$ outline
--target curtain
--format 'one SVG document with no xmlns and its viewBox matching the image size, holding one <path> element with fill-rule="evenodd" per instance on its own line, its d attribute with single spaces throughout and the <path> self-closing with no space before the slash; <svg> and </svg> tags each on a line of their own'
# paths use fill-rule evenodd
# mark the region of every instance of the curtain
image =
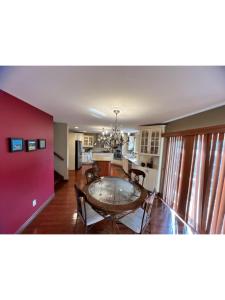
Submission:
<svg viewBox="0 0 225 300">
<path fill-rule="evenodd" d="M 207 140 L 205 135 L 199 135 L 194 138 L 193 152 L 192 153 L 191 170 L 189 180 L 188 192 L 187 196 L 185 212 L 185 219 L 189 225 L 193 227 L 197 232 L 201 232 L 202 211 L 203 205 L 203 200 L 204 182 L 205 174 L 206 152 Z"/>
<path fill-rule="evenodd" d="M 163 196 L 168 205 L 174 209 L 185 221 L 199 233 L 225 233 L 225 133 L 214 133 L 212 134 L 201 134 L 190 136 L 169 137 L 168 144 L 164 184 Z"/>
<path fill-rule="evenodd" d="M 171 137 L 168 142 L 167 151 L 166 167 L 165 170 L 164 183 L 163 196 L 165 201 L 170 207 L 175 208 L 177 201 L 179 183 L 181 172 L 180 172 L 182 153 L 183 145 L 183 141 L 182 137 Z"/>
<path fill-rule="evenodd" d="M 224 226 L 225 204 L 225 134 L 218 134 L 216 140 L 216 144 L 213 161 L 214 161 L 212 169 L 212 174 L 211 178 L 208 178 L 208 183 L 211 187 L 210 190 L 209 195 L 205 195 L 211 199 L 210 200 L 208 207 L 204 207 L 207 211 L 207 218 L 205 224 L 205 231 L 208 233 L 224 233 Z"/>
</svg>

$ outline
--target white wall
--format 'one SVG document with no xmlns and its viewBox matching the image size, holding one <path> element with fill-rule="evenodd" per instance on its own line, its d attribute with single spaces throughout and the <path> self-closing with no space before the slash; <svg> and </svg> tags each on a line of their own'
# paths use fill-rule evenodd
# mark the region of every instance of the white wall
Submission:
<svg viewBox="0 0 225 300">
<path fill-rule="evenodd" d="M 68 172 L 68 165 L 69 159 L 68 155 L 69 151 L 68 146 L 68 125 L 65 123 L 54 123 L 54 151 L 62 157 L 64 158 L 64 161 L 60 160 L 58 157 L 54 156 L 54 160 L 55 170 L 64 177 L 65 181 L 69 179 Z"/>
<path fill-rule="evenodd" d="M 126 155 L 128 151 L 128 143 L 127 143 L 123 145 L 122 146 L 122 155 Z M 124 139 L 126 140 L 128 137 L 127 133 L 124 133 Z"/>
<path fill-rule="evenodd" d="M 75 140 L 80 140 L 83 144 L 83 135 L 84 134 L 80 133 L 69 132 L 68 144 L 69 154 L 69 170 L 75 170 Z"/>
<path fill-rule="evenodd" d="M 140 149 L 140 132 L 136 132 L 135 135 L 135 140 L 134 149 L 134 153 L 138 154 L 140 151 L 139 147 Z"/>
</svg>

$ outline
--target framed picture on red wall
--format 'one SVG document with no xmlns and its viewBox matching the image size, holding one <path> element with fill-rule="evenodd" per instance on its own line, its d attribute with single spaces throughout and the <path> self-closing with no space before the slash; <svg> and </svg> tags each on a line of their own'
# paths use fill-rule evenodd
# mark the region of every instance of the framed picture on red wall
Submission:
<svg viewBox="0 0 225 300">
<path fill-rule="evenodd" d="M 46 149 L 46 139 L 38 139 L 38 149 Z"/>
<path fill-rule="evenodd" d="M 26 140 L 26 150 L 29 152 L 38 150 L 37 149 L 37 140 Z"/>
<path fill-rule="evenodd" d="M 24 150 L 24 140 L 21 138 L 9 138 L 9 151 L 12 152 L 19 152 Z"/>
</svg>

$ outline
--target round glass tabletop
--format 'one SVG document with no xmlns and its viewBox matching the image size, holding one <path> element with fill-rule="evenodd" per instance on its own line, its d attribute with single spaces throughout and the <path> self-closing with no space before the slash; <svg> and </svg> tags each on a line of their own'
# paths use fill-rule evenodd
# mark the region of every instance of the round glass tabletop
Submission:
<svg viewBox="0 0 225 300">
<path fill-rule="evenodd" d="M 124 179 L 117 177 L 101 177 L 101 179 L 90 184 L 88 188 L 88 191 L 90 195 L 98 201 L 109 204 L 116 205 L 121 205 L 128 204 L 135 201 L 140 198 L 141 194 L 141 191 L 139 187 L 135 184 L 131 183 L 128 181 Z"/>
</svg>

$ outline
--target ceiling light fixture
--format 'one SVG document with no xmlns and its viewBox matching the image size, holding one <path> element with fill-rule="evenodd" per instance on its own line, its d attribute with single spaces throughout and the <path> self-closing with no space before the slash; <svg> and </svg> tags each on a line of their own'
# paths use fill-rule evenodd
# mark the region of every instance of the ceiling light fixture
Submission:
<svg viewBox="0 0 225 300">
<path fill-rule="evenodd" d="M 115 149 L 116 148 L 119 146 L 121 146 L 129 142 L 129 137 L 125 138 L 125 136 L 123 132 L 120 129 L 118 125 L 118 114 L 121 112 L 117 109 L 113 111 L 116 116 L 115 120 L 115 124 L 113 128 L 112 129 L 112 134 L 111 132 L 110 137 L 109 144 L 110 142 L 110 147 Z"/>
<path fill-rule="evenodd" d="M 107 130 L 105 131 L 103 127 L 102 132 L 102 134 L 98 136 L 98 142 L 103 146 L 107 148 L 110 148 L 115 149 L 129 142 L 129 136 L 125 137 L 124 133 L 120 129 L 118 125 L 118 114 L 121 112 L 118 110 L 113 110 L 114 114 L 116 115 L 114 127 L 113 126 L 112 130 L 110 134 Z"/>
</svg>

